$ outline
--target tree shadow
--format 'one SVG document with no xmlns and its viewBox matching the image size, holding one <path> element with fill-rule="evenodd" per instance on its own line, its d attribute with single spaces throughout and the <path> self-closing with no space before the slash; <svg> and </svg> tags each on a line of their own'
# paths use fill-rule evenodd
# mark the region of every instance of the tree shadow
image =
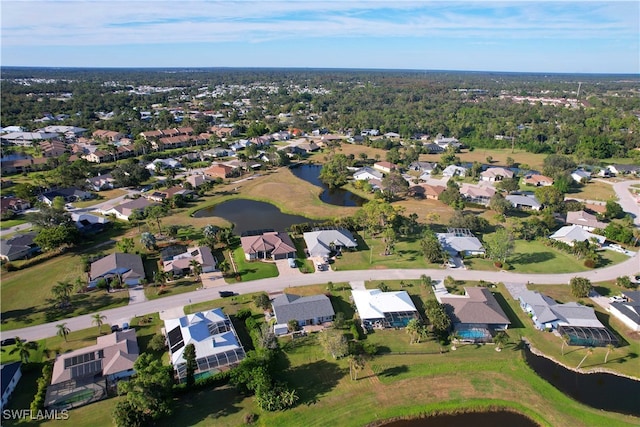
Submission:
<svg viewBox="0 0 640 427">
<path fill-rule="evenodd" d="M 530 264 L 539 263 L 551 260 L 555 258 L 554 254 L 547 252 L 535 252 L 531 253 L 526 253 L 516 254 L 512 256 L 508 261 L 512 264 Z"/>
<path fill-rule="evenodd" d="M 609 288 L 602 286 L 594 286 L 593 288 L 596 292 L 602 296 L 608 296 L 611 294 L 611 290 Z"/>
<path fill-rule="evenodd" d="M 1 314 L 1 318 L 0 322 L 5 325 L 10 320 L 27 324 L 32 324 L 33 320 L 30 316 L 39 311 L 33 306 L 29 307 L 29 308 L 4 311 Z"/>
<path fill-rule="evenodd" d="M 174 412 L 171 416 L 160 421 L 158 425 L 163 426 L 188 425 L 206 424 L 215 425 L 215 420 L 224 417 L 240 412 L 244 409 L 240 404 L 245 398 L 233 387 L 225 386 L 213 389 L 205 389 L 183 395 L 173 401 Z"/>
<path fill-rule="evenodd" d="M 510 328 L 525 328 L 519 316 L 515 313 L 502 294 L 498 292 L 493 292 L 493 294 L 498 303 L 511 322 Z"/>
<path fill-rule="evenodd" d="M 356 250 L 361 251 L 371 250 L 370 249 L 370 248 L 364 239 L 357 233 L 353 233 L 353 235 L 356 241 L 357 245 L 357 246 Z"/>
<path fill-rule="evenodd" d="M 595 312 L 596 316 L 601 323 L 617 338 L 618 342 L 618 347 L 625 347 L 630 345 L 628 341 L 620 334 L 619 334 L 617 330 L 610 325 L 610 314 L 600 312 L 596 310 Z"/>
<path fill-rule="evenodd" d="M 296 389 L 299 399 L 300 404 L 310 405 L 316 403 L 319 398 L 330 392 L 336 387 L 338 383 L 349 371 L 342 368 L 336 363 L 332 363 L 325 360 L 320 360 L 315 362 L 295 367 L 283 372 L 280 376 L 289 384 Z"/>
<path fill-rule="evenodd" d="M 389 378 L 394 377 L 400 374 L 407 373 L 409 369 L 408 369 L 407 365 L 398 365 L 400 366 L 396 366 L 388 368 L 378 373 L 378 377 L 385 377 Z"/>
</svg>

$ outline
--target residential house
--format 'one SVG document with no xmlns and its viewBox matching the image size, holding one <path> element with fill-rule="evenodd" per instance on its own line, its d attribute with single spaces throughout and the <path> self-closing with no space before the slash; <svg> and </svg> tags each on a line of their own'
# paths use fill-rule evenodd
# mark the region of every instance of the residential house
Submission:
<svg viewBox="0 0 640 427">
<path fill-rule="evenodd" d="M 417 197 L 422 197 L 429 200 L 438 200 L 441 193 L 443 193 L 446 189 L 446 187 L 438 185 L 434 185 L 427 183 L 420 184 L 411 186 L 408 190 L 408 194 Z"/>
<path fill-rule="evenodd" d="M 173 255 L 168 259 L 163 258 L 163 270 L 166 272 L 172 272 L 176 276 L 181 276 L 190 272 L 192 268 L 191 264 L 194 260 L 201 266 L 203 274 L 204 273 L 215 271 L 216 267 L 216 261 L 209 247 L 205 246 L 188 247 L 184 252 Z"/>
<path fill-rule="evenodd" d="M 40 148 L 44 157 L 49 158 L 51 157 L 56 158 L 65 154 L 68 150 L 66 143 L 63 142 L 56 139 L 52 139 L 50 140 L 44 141 L 40 143 Z"/>
<path fill-rule="evenodd" d="M 202 185 L 209 181 L 208 177 L 204 175 L 198 175 L 190 175 L 186 177 L 185 181 L 191 184 L 192 188 L 196 189 Z"/>
<path fill-rule="evenodd" d="M 321 148 L 320 147 L 317 143 L 313 141 L 308 141 L 310 142 L 304 142 L 299 144 L 295 146 L 296 149 L 302 152 L 302 154 L 306 154 L 317 151 Z"/>
<path fill-rule="evenodd" d="M 177 160 L 172 158 L 165 159 L 156 159 L 152 162 L 145 166 L 152 173 L 156 172 L 158 168 L 165 169 L 176 169 L 182 167 L 181 163 Z"/>
<path fill-rule="evenodd" d="M 481 204 L 486 206 L 489 204 L 490 200 L 496 193 L 496 189 L 490 184 L 483 182 L 481 182 L 478 184 L 463 183 L 460 189 L 460 194 L 468 201 L 474 203 Z"/>
<path fill-rule="evenodd" d="M 53 125 L 43 127 L 42 131 L 48 133 L 56 133 L 59 135 L 63 136 L 67 139 L 73 139 L 84 134 L 88 129 L 73 126 Z"/>
<path fill-rule="evenodd" d="M 409 166 L 409 170 L 412 171 L 418 172 L 421 174 L 431 174 L 435 168 L 436 167 L 436 163 L 429 162 L 415 161 L 416 162 L 412 162 Z"/>
<path fill-rule="evenodd" d="M 582 169 L 577 169 L 571 173 L 571 176 L 576 182 L 581 183 L 589 181 L 591 178 L 591 173 Z"/>
<path fill-rule="evenodd" d="M 0 209 L 3 215 L 7 212 L 20 213 L 27 209 L 32 208 L 30 202 L 13 196 L 8 196 L 0 198 Z"/>
<path fill-rule="evenodd" d="M 123 134 L 115 131 L 105 130 L 97 130 L 92 133 L 92 137 L 96 139 L 114 143 L 117 142 L 125 136 Z"/>
<path fill-rule="evenodd" d="M 378 289 L 366 289 L 362 290 L 351 290 L 352 298 L 356 307 L 357 313 L 362 323 L 364 329 L 396 327 L 405 327 L 410 320 L 419 318 L 418 312 L 409 294 L 405 291 L 384 292 Z"/>
<path fill-rule="evenodd" d="M 610 303 L 608 310 L 611 314 L 625 324 L 631 331 L 640 332 L 640 291 L 625 291 L 621 294 L 627 299 L 624 301 Z"/>
<path fill-rule="evenodd" d="M 485 254 L 485 250 L 480 241 L 470 230 L 466 229 L 449 228 L 446 233 L 437 233 L 436 235 L 443 249 L 448 252 L 452 256 L 472 256 L 483 255 Z"/>
<path fill-rule="evenodd" d="M 130 216 L 135 212 L 140 212 L 144 211 L 147 207 L 158 204 L 141 197 L 140 198 L 131 200 L 120 204 L 102 212 L 103 214 L 108 215 L 113 215 L 119 219 L 128 221 Z"/>
<path fill-rule="evenodd" d="M 94 198 L 94 195 L 88 192 L 81 190 L 77 188 L 72 187 L 68 188 L 61 188 L 48 191 L 43 193 L 39 198 L 40 200 L 50 206 L 52 205 L 55 198 L 58 197 L 62 197 L 66 203 L 69 203 Z"/>
<path fill-rule="evenodd" d="M 7 143 L 20 146 L 27 147 L 31 146 L 34 141 L 38 141 L 56 138 L 58 137 L 58 133 L 36 132 L 10 132 L 12 133 L 3 134 L 0 139 L 3 143 Z"/>
<path fill-rule="evenodd" d="M 434 140 L 434 143 L 440 146 L 446 147 L 451 146 L 459 147 L 461 145 L 457 139 L 458 138 L 452 137 L 445 137 L 441 134 L 438 134 Z"/>
<path fill-rule="evenodd" d="M 204 170 L 204 174 L 209 177 L 214 179 L 217 178 L 225 179 L 234 176 L 238 175 L 238 169 L 228 165 L 224 164 L 215 164 L 208 168 Z"/>
<path fill-rule="evenodd" d="M 598 319 L 593 308 L 582 305 L 576 302 L 570 302 L 561 304 L 549 297 L 534 291 L 525 290 L 518 295 L 521 308 L 530 315 L 535 327 L 540 330 L 557 330 L 558 334 L 569 337 L 568 345 L 593 346 L 605 346 L 609 344 L 617 345 L 618 340 Z"/>
<path fill-rule="evenodd" d="M 337 228 L 335 229 L 317 229 L 313 231 L 303 233 L 303 237 L 310 257 L 318 257 L 327 258 L 333 253 L 339 252 L 345 248 L 349 249 L 353 249 L 357 248 L 357 243 L 351 232 L 343 228 Z"/>
<path fill-rule="evenodd" d="M 524 177 L 524 184 L 538 187 L 539 186 L 549 186 L 553 185 L 554 181 L 553 179 L 539 174 L 529 174 Z"/>
<path fill-rule="evenodd" d="M 212 126 L 209 130 L 213 133 L 218 137 L 222 139 L 229 137 L 235 137 L 239 135 L 239 131 L 235 128 L 227 126 Z"/>
<path fill-rule="evenodd" d="M 45 407 L 60 409 L 66 409 L 94 402 L 108 397 L 107 391 L 117 386 L 118 381 L 126 380 L 135 374 L 134 365 L 140 353 L 135 330 L 130 329 L 99 336 L 95 345 L 56 355 L 53 369 L 51 383 L 47 390 L 45 401 Z M 86 399 L 79 401 L 64 398 L 69 396 L 85 395 L 87 391 L 92 391 Z"/>
<path fill-rule="evenodd" d="M 89 276 L 90 278 L 89 287 L 95 287 L 99 279 L 103 279 L 111 280 L 115 278 L 118 280 L 122 280 L 123 284 L 130 286 L 138 285 L 145 277 L 145 272 L 141 257 L 137 254 L 121 253 L 113 253 L 91 263 Z"/>
<path fill-rule="evenodd" d="M 76 212 L 71 212 L 71 218 L 74 222 L 81 234 L 94 234 L 103 231 L 107 224 L 110 222 L 107 218 L 83 212 L 78 213 Z"/>
<path fill-rule="evenodd" d="M 205 312 L 199 312 L 178 318 L 164 320 L 164 329 L 168 342 L 171 362 L 174 368 L 177 379 L 181 382 L 186 381 L 187 369 L 184 354 L 185 347 L 190 344 L 194 344 L 196 356 L 196 370 L 194 374 L 196 378 L 204 378 L 213 374 L 230 369 L 240 363 L 245 357 L 245 352 L 231 321 L 222 309 L 218 308 Z"/>
<path fill-rule="evenodd" d="M 599 221 L 595 215 L 586 212 L 582 210 L 583 211 L 575 211 L 567 212 L 566 217 L 565 223 L 571 225 L 576 225 L 582 228 L 587 231 L 593 231 L 596 229 L 602 229 L 606 228 L 608 224 L 603 222 Z"/>
<path fill-rule="evenodd" d="M 399 168 L 396 165 L 390 162 L 384 161 L 382 162 L 376 162 L 373 166 L 373 168 L 378 170 L 384 173 L 389 173 Z"/>
<path fill-rule="evenodd" d="M 517 209 L 530 210 L 534 210 L 538 211 L 543 207 L 534 195 L 511 194 L 506 196 L 505 199 L 511 203 L 513 207 Z"/>
<path fill-rule="evenodd" d="M 449 165 L 444 169 L 442 173 L 444 177 L 462 176 L 462 177 L 466 176 L 467 170 L 466 168 L 460 166 L 454 165 Z"/>
<path fill-rule="evenodd" d="M 439 145 L 434 143 L 424 143 L 423 145 L 423 149 L 429 154 L 437 154 L 442 153 L 445 151 L 445 147 Z"/>
<path fill-rule="evenodd" d="M 37 158 L 28 157 L 28 158 L 19 159 L 7 161 L 3 161 L 0 163 L 0 167 L 3 174 L 21 173 L 28 172 L 45 169 L 47 164 L 47 159 L 43 157 Z"/>
<path fill-rule="evenodd" d="M 98 176 L 86 179 L 89 188 L 94 191 L 98 191 L 113 189 L 115 185 L 116 180 L 112 176 L 110 172 L 106 174 L 99 174 Z"/>
<path fill-rule="evenodd" d="M 480 180 L 488 182 L 495 182 L 500 181 L 506 178 L 513 178 L 514 174 L 511 170 L 505 168 L 499 167 L 491 167 L 480 173 Z"/>
<path fill-rule="evenodd" d="M 627 175 L 631 174 L 638 175 L 640 174 L 640 166 L 634 165 L 630 165 L 617 164 L 613 165 L 610 165 L 606 168 L 615 175 Z"/>
<path fill-rule="evenodd" d="M 276 320 L 276 324 L 273 329 L 281 331 L 288 329 L 286 327 L 289 321 L 295 320 L 301 327 L 313 325 L 320 325 L 324 323 L 333 321 L 335 314 L 333 307 L 329 298 L 325 295 L 300 296 L 291 294 L 284 293 L 276 297 L 272 302 L 272 306 Z"/>
<path fill-rule="evenodd" d="M 14 362 L 12 363 L 4 364 L 0 365 L 0 378 L 2 397 L 0 411 L 4 410 L 8 402 L 11 395 L 15 389 L 22 375 L 21 366 L 21 362 Z"/>
<path fill-rule="evenodd" d="M 435 295 L 437 299 L 444 307 L 452 321 L 454 334 L 464 341 L 485 342 L 491 341 L 492 335 L 497 331 L 507 330 L 511 322 L 490 290 L 484 287 L 464 287 L 465 295 L 455 295 L 447 293 Z"/>
<path fill-rule="evenodd" d="M 220 147 L 216 147 L 211 149 L 202 151 L 201 154 L 202 157 L 212 157 L 217 158 L 233 156 L 234 155 L 234 151 L 230 149 Z"/>
<path fill-rule="evenodd" d="M 40 247 L 34 242 L 34 238 L 38 235 L 34 232 L 29 233 L 18 234 L 8 239 L 4 239 L 0 240 L 0 259 L 7 261 L 14 261 L 20 259 L 26 259 L 40 252 Z"/>
<path fill-rule="evenodd" d="M 192 190 L 186 189 L 180 186 L 174 186 L 161 191 L 156 191 L 149 193 L 144 194 L 143 197 L 157 202 L 161 202 L 165 200 L 169 200 L 177 195 L 181 195 L 185 200 L 192 199 L 196 193 Z"/>
<path fill-rule="evenodd" d="M 295 258 L 296 254 L 296 249 L 294 244 L 286 232 L 266 231 L 259 234 L 251 235 L 243 235 L 241 238 L 241 245 L 247 260 L 268 259 L 270 258 L 276 260 L 290 258 Z"/>
<path fill-rule="evenodd" d="M 113 154 L 105 150 L 94 150 L 94 151 L 84 155 L 82 155 L 82 158 L 90 162 L 95 163 L 99 163 L 108 162 L 113 160 Z"/>
<path fill-rule="evenodd" d="M 381 171 L 376 170 L 369 167 L 364 167 L 357 170 L 353 173 L 353 178 L 356 180 L 380 180 L 384 177 Z"/>
<path fill-rule="evenodd" d="M 392 139 L 396 139 L 400 138 L 400 134 L 393 132 L 388 132 L 383 135 L 386 138 Z"/>
<path fill-rule="evenodd" d="M 591 233 L 580 226 L 576 225 L 571 225 L 562 227 L 550 236 L 549 238 L 566 243 L 572 247 L 576 241 L 580 242 L 587 241 L 591 243 L 595 243 L 600 246 L 605 242 L 606 238 L 603 236 Z"/>
</svg>

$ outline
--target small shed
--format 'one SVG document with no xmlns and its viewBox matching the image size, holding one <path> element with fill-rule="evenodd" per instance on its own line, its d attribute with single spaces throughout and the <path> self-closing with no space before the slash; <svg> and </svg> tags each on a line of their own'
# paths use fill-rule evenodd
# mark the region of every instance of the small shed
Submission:
<svg viewBox="0 0 640 427">
<path fill-rule="evenodd" d="M 279 336 L 287 334 L 289 332 L 288 329 L 288 325 L 286 324 L 275 324 L 273 328 L 274 328 L 274 334 L 277 336 Z"/>
</svg>

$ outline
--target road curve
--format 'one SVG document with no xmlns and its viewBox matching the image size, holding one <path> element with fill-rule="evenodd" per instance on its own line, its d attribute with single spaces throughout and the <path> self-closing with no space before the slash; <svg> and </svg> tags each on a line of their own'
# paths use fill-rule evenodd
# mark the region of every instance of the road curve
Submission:
<svg viewBox="0 0 640 427">
<path fill-rule="evenodd" d="M 638 274 L 640 270 L 640 258 L 637 254 L 626 261 L 609 267 L 577 273 L 551 274 L 531 274 L 469 270 L 429 269 L 382 269 L 320 272 L 288 278 L 277 277 L 235 284 L 222 288 L 209 288 L 102 311 L 106 318 L 106 323 L 116 323 L 128 320 L 136 316 L 141 316 L 195 303 L 203 302 L 219 298 L 218 290 L 231 290 L 239 294 L 251 293 L 260 291 L 279 292 L 291 287 L 343 282 L 374 280 L 418 280 L 422 274 L 428 276 L 435 280 L 442 280 L 447 276 L 451 276 L 457 280 L 546 284 L 564 284 L 574 277 L 583 277 L 595 282 L 613 280 L 621 276 Z M 2 331 L 2 338 L 18 336 L 22 339 L 37 340 L 57 335 L 56 324 L 65 323 L 73 331 L 92 327 L 91 313 L 50 323 L 13 330 Z M 635 224 L 640 225 L 640 216 L 636 202 L 628 191 L 629 185 L 640 184 L 640 181 L 626 181 L 613 185 L 625 210 L 633 215 Z"/>
</svg>

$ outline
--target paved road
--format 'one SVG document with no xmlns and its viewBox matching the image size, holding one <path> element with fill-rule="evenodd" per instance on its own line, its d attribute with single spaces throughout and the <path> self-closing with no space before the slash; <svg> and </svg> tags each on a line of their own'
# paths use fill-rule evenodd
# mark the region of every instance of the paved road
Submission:
<svg viewBox="0 0 640 427">
<path fill-rule="evenodd" d="M 640 258 L 637 254 L 622 263 L 600 269 L 577 273 L 553 274 L 528 274 L 505 272 L 494 272 L 454 269 L 396 269 L 340 271 L 327 271 L 283 278 L 277 277 L 230 285 L 224 288 L 210 288 L 144 302 L 108 310 L 102 312 L 107 318 L 107 322 L 122 322 L 122 319 L 149 314 L 219 298 L 218 291 L 222 289 L 242 294 L 261 291 L 272 292 L 282 291 L 289 287 L 324 284 L 330 281 L 335 283 L 374 280 L 417 280 L 423 274 L 437 280 L 442 280 L 449 275 L 458 280 L 469 280 L 476 281 L 547 284 L 567 283 L 572 277 L 584 277 L 594 282 L 613 280 L 618 277 L 638 274 L 640 270 Z M 65 322 L 72 331 L 92 327 L 91 314 L 77 317 L 16 330 L 2 332 L 3 337 L 18 336 L 23 339 L 36 340 L 56 335 L 56 324 Z M 635 223 L 640 225 L 640 218 L 637 205 L 626 189 L 631 185 L 640 181 L 617 183 L 614 187 L 619 196 L 621 206 L 635 216 Z"/>
</svg>

